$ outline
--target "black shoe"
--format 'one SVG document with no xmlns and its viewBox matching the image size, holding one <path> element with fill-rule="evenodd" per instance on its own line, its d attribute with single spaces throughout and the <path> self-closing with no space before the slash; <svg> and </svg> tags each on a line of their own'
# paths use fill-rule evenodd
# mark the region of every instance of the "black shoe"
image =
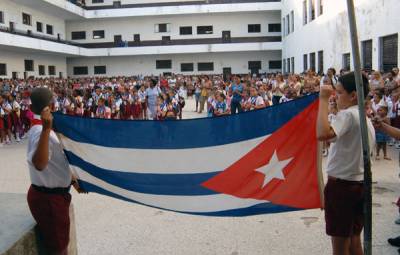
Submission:
<svg viewBox="0 0 400 255">
<path fill-rule="evenodd" d="M 400 236 L 395 238 L 390 238 L 388 239 L 388 243 L 392 245 L 393 246 L 400 247 Z"/>
<path fill-rule="evenodd" d="M 400 253 L 400 248 L 398 251 L 399 255 Z"/>
</svg>

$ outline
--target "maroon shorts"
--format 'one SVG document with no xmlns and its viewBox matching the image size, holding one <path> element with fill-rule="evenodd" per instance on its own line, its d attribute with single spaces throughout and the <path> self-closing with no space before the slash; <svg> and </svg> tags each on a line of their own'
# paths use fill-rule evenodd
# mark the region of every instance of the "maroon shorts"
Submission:
<svg viewBox="0 0 400 255">
<path fill-rule="evenodd" d="M 71 196 L 69 193 L 61 194 L 49 194 L 38 191 L 31 186 L 28 192 L 27 198 L 29 207 L 33 217 L 36 221 L 45 245 L 51 254 L 67 254 L 67 249 L 69 241 L 70 223 L 69 212 L 69 208 L 71 200 Z"/>
<path fill-rule="evenodd" d="M 353 182 L 342 180 L 333 180 L 329 178 L 324 191 L 325 199 L 325 210 L 326 232 L 328 236 L 345 237 L 349 237 L 360 234 L 364 225 L 363 203 L 364 197 L 364 190 L 363 183 L 357 182 Z"/>
</svg>

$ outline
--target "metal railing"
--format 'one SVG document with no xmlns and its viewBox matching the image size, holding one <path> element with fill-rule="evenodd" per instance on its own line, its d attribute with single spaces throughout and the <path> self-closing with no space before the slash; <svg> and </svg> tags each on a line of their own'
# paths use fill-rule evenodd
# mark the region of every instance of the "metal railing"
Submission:
<svg viewBox="0 0 400 255">
<path fill-rule="evenodd" d="M 0 32 L 4 32 L 37 39 L 43 40 L 75 46 L 85 48 L 109 48 L 132 47 L 159 46 L 172 46 L 185 45 L 208 44 L 218 44 L 251 43 L 274 42 L 282 42 L 281 36 L 248 37 L 234 37 L 226 39 L 221 37 L 217 38 L 184 39 L 162 40 L 126 41 L 114 42 L 92 43 L 79 43 L 49 36 L 44 35 L 40 35 L 32 32 L 27 32 L 30 30 L 11 29 L 8 27 L 0 26 Z"/>
<path fill-rule="evenodd" d="M 104 5 L 94 6 L 96 5 L 87 6 L 85 0 L 65 0 L 72 3 L 84 9 L 89 10 L 111 9 L 120 8 L 131 8 L 154 7 L 171 6 L 194 5 L 217 4 L 245 3 L 252 3 L 273 2 L 281 2 L 281 0 L 190 0 L 182 2 L 175 2 L 171 1 L 171 2 L 146 3 L 130 4 Z"/>
<path fill-rule="evenodd" d="M 4 26 L 0 26 L 0 32 L 4 32 L 28 37 L 38 39 L 55 42 L 64 44 L 76 46 L 80 46 L 79 44 L 74 42 L 65 40 L 58 37 L 53 37 L 39 34 L 31 32 L 30 30 L 24 30 L 12 28 Z"/>
</svg>

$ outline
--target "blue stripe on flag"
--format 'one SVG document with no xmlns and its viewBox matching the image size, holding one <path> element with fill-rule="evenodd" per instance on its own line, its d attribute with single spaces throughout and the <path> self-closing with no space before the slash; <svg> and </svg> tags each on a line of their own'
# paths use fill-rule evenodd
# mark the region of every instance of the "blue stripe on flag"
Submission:
<svg viewBox="0 0 400 255">
<path fill-rule="evenodd" d="M 259 110 L 252 111 L 239 114 L 214 118 L 209 118 L 175 121 L 135 121 L 111 120 L 74 117 L 58 113 L 54 115 L 54 126 L 56 131 L 75 141 L 85 143 L 108 147 L 121 148 L 154 149 L 178 149 L 207 147 L 239 142 L 264 136 L 270 134 L 279 128 L 301 112 L 318 98 L 318 94 L 302 97 L 302 98 L 278 105 Z M 176 156 L 179 157 L 179 151 Z"/>
<path fill-rule="evenodd" d="M 212 216 L 221 217 L 239 217 L 270 213 L 278 213 L 283 212 L 303 210 L 303 209 L 294 208 L 290 207 L 276 205 L 272 203 L 261 203 L 250 207 L 228 210 L 224 211 L 208 212 L 181 212 L 182 213 L 190 214 L 195 215 Z M 148 206 L 148 205 L 141 203 L 114 193 L 92 184 L 84 181 L 80 180 L 80 184 L 82 188 L 89 192 L 93 192 L 115 198 L 129 202 L 132 202 Z M 170 210 L 153 206 L 149 206 L 154 208 L 176 212 L 180 212 L 179 211 Z"/>
<path fill-rule="evenodd" d="M 193 174 L 150 174 L 126 172 L 114 171 L 100 168 L 90 163 L 85 161 L 73 153 L 65 150 L 66 155 L 70 164 L 78 167 L 95 177 L 115 186 L 131 191 L 148 194 L 165 195 L 178 195 L 182 196 L 207 195 L 217 194 L 217 193 L 202 186 L 200 184 L 213 177 L 219 173 L 219 172 Z"/>
</svg>

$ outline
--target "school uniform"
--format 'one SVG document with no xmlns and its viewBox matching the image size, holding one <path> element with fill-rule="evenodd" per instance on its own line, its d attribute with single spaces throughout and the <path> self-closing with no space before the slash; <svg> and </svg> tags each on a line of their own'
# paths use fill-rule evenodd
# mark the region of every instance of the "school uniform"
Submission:
<svg viewBox="0 0 400 255">
<path fill-rule="evenodd" d="M 36 221 L 40 232 L 43 238 L 46 247 L 52 252 L 59 254 L 66 254 L 66 250 L 69 242 L 69 231 L 70 227 L 69 208 L 71 200 L 71 196 L 69 190 L 72 178 L 68 162 L 64 154 L 60 143 L 54 131 L 50 131 L 49 144 L 49 162 L 45 169 L 38 171 L 35 167 L 32 161 L 34 155 L 37 149 L 42 130 L 40 116 L 35 115 L 34 124 L 28 134 L 28 142 L 27 159 L 31 182 L 32 184 L 29 189 L 27 197 L 29 207 L 33 217 Z"/>
<path fill-rule="evenodd" d="M 4 111 L 3 120 L 4 129 L 7 130 L 11 130 L 12 126 L 11 115 L 12 108 L 10 104 L 7 101 L 3 103 L 2 107 Z"/>
<path fill-rule="evenodd" d="M 356 105 L 340 111 L 332 121 L 331 126 L 336 135 L 331 141 L 327 165 L 328 182 L 324 190 L 325 196 L 325 209 L 326 233 L 331 236 L 345 237 L 349 237 L 360 234 L 363 228 L 363 200 L 364 196 L 363 179 L 364 166 L 363 165 L 363 153 L 361 145 L 360 123 L 358 109 Z M 375 132 L 371 122 L 368 118 L 367 120 L 369 141 L 370 141 L 370 150 L 373 151 L 375 140 Z"/>
<path fill-rule="evenodd" d="M 260 96 L 254 96 L 250 97 L 247 101 L 247 104 L 250 104 L 251 106 L 249 110 L 253 110 L 255 109 L 254 106 L 257 106 L 264 105 L 264 101 L 262 97 Z"/>
</svg>

